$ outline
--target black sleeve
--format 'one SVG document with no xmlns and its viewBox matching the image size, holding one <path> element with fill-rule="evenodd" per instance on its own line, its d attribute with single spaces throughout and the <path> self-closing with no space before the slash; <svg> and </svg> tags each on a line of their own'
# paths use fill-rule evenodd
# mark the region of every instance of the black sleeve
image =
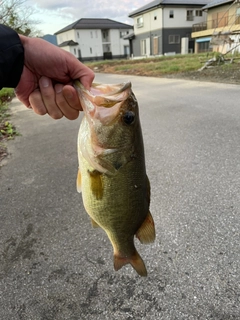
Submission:
<svg viewBox="0 0 240 320">
<path fill-rule="evenodd" d="M 0 89 L 3 87 L 8 87 L 15 88 L 17 85 L 20 79 L 24 64 L 24 49 L 17 33 L 13 30 L 5 26 L 0 24 Z"/>
</svg>

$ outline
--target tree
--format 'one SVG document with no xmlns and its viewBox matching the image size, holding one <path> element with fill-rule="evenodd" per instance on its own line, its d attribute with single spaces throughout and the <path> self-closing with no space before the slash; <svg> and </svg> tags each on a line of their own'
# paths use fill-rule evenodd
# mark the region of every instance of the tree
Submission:
<svg viewBox="0 0 240 320">
<path fill-rule="evenodd" d="M 35 30 L 35 26 L 38 22 L 34 21 L 34 24 L 33 22 L 30 18 L 34 13 L 33 9 L 24 5 L 25 1 L 26 0 L 0 0 L 0 23 L 8 26 L 15 30 L 17 33 L 22 34 L 27 36 L 32 35 L 34 35 L 37 31 Z"/>
</svg>

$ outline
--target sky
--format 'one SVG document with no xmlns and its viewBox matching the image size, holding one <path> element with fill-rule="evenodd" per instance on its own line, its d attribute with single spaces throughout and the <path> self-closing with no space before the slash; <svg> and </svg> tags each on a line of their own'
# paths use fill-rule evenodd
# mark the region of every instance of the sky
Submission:
<svg viewBox="0 0 240 320">
<path fill-rule="evenodd" d="M 36 29 L 41 31 L 39 35 L 49 34 L 53 34 L 68 25 L 82 18 L 107 18 L 132 25 L 134 21 L 130 18 L 128 18 L 128 14 L 137 9 L 152 1 L 153 0 L 81 0 L 27 0 L 24 4 L 34 9 L 34 13 L 31 17 L 31 20 L 40 22 L 36 25 Z"/>
</svg>

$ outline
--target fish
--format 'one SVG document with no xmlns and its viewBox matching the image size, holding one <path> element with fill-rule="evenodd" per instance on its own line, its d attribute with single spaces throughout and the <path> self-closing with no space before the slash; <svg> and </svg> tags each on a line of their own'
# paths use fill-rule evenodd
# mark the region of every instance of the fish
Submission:
<svg viewBox="0 0 240 320">
<path fill-rule="evenodd" d="M 77 177 L 77 191 L 82 193 L 83 204 L 91 220 L 92 226 L 102 228 L 107 235 L 113 247 L 114 263 L 114 268 L 116 272 L 125 265 L 130 264 L 140 276 L 147 276 L 147 270 L 144 262 L 136 249 L 134 242 L 134 237 L 138 238 L 141 243 L 147 244 L 155 241 L 155 230 L 154 221 L 150 211 L 150 184 L 146 172 L 144 147 L 137 100 L 132 90 L 131 82 L 116 84 L 105 84 L 93 83 L 90 90 L 85 89 L 79 81 L 75 81 L 74 86 L 78 93 L 80 102 L 84 112 L 84 116 L 81 122 L 78 137 L 78 155 L 79 167 Z"/>
</svg>

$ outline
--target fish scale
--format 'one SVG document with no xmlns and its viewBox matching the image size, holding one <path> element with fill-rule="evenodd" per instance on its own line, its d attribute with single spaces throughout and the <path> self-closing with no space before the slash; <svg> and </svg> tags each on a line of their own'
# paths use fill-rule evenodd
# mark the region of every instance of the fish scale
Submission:
<svg viewBox="0 0 240 320">
<path fill-rule="evenodd" d="M 79 82 L 74 82 L 85 114 L 80 127 L 78 139 L 78 147 L 79 169 L 77 183 L 78 191 L 82 192 L 84 206 L 91 219 L 93 226 L 102 228 L 106 233 L 113 247 L 114 253 L 114 267 L 116 271 L 126 264 L 130 263 L 140 276 L 147 276 L 147 271 L 145 265 L 134 245 L 134 235 L 143 243 L 153 242 L 155 238 L 155 229 L 153 219 L 149 210 L 150 200 L 150 185 L 146 173 L 143 142 L 137 101 L 131 89 L 131 83 L 116 85 L 93 84 L 90 91 L 86 90 Z"/>
</svg>

